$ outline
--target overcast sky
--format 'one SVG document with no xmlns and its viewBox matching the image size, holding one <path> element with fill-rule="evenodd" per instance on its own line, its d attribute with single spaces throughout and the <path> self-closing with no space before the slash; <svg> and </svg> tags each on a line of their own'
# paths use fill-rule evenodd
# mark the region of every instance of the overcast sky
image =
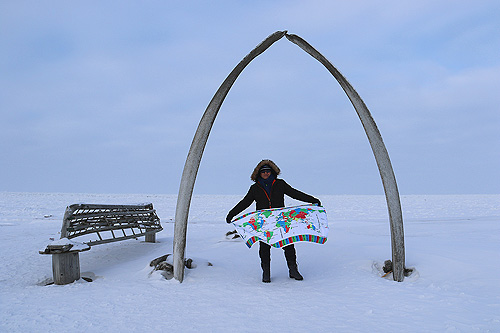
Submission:
<svg viewBox="0 0 500 333">
<path fill-rule="evenodd" d="M 186 156 L 200 118 L 221 83 L 240 60 L 271 33 L 282 29 L 301 36 L 331 61 L 353 85 L 368 106 L 378 126 L 388 150 L 401 194 L 451 194 L 500 193 L 500 1 L 228 1 L 1 1 L 0 6 L 0 191 L 177 194 Z M 379 174 L 367 139 L 357 115 L 337 82 L 320 63 L 284 38 L 253 61 L 239 77 L 222 106 L 211 133 L 196 182 L 195 194 L 245 194 L 250 184 L 250 174 L 261 158 L 273 159 L 282 169 L 282 176 L 290 185 L 312 194 L 384 194 Z"/>
</svg>

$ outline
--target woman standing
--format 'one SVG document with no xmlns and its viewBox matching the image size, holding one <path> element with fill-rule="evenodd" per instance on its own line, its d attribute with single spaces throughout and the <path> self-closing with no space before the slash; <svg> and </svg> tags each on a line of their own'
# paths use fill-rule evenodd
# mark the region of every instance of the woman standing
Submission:
<svg viewBox="0 0 500 333">
<path fill-rule="evenodd" d="M 262 160 L 255 168 L 251 176 L 251 180 L 255 182 L 250 188 L 244 197 L 228 214 L 225 222 L 230 223 L 233 218 L 251 205 L 254 200 L 256 203 L 256 210 L 285 207 L 284 202 L 284 196 L 285 194 L 294 199 L 315 204 L 321 205 L 320 201 L 316 198 L 293 188 L 283 180 L 276 177 L 281 173 L 278 167 L 272 160 Z M 270 263 L 271 259 L 270 252 L 271 246 L 263 242 L 259 242 L 259 253 L 263 273 L 261 281 L 267 283 L 271 282 L 270 275 Z M 298 272 L 296 257 L 296 252 L 293 244 L 283 247 L 284 253 L 289 271 L 289 277 L 298 280 L 303 280 L 302 275 Z"/>
</svg>

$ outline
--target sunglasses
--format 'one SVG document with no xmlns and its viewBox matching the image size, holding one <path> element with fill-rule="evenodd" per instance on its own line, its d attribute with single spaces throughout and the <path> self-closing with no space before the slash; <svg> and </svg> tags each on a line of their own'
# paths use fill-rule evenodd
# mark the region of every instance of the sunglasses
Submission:
<svg viewBox="0 0 500 333">
<path fill-rule="evenodd" d="M 261 171 L 259 172 L 261 173 L 271 173 L 271 170 L 263 170 Z"/>
</svg>

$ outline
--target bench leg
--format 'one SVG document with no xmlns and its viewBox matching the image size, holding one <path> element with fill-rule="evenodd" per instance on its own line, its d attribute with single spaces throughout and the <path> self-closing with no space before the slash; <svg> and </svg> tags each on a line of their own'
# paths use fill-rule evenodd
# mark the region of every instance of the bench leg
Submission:
<svg viewBox="0 0 500 333">
<path fill-rule="evenodd" d="M 149 242 L 154 243 L 156 242 L 156 233 L 154 232 L 150 232 L 146 231 L 145 236 L 145 242 Z"/>
<path fill-rule="evenodd" d="M 68 253 L 52 254 L 52 266 L 54 282 L 57 285 L 61 285 L 68 284 L 80 279 L 79 252 L 66 252 Z"/>
</svg>

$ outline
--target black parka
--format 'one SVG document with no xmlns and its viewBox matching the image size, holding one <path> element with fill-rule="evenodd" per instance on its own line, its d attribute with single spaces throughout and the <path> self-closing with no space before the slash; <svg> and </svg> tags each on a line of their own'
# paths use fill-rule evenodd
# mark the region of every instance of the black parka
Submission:
<svg viewBox="0 0 500 333">
<path fill-rule="evenodd" d="M 251 205 L 254 200 L 256 203 L 256 210 L 285 207 L 284 196 L 285 194 L 294 199 L 311 203 L 320 203 L 320 201 L 316 198 L 293 188 L 282 179 L 275 179 L 270 190 L 270 196 L 259 183 L 255 182 L 250 188 L 245 196 L 228 214 L 227 219 L 228 221 L 243 211 Z"/>
</svg>

